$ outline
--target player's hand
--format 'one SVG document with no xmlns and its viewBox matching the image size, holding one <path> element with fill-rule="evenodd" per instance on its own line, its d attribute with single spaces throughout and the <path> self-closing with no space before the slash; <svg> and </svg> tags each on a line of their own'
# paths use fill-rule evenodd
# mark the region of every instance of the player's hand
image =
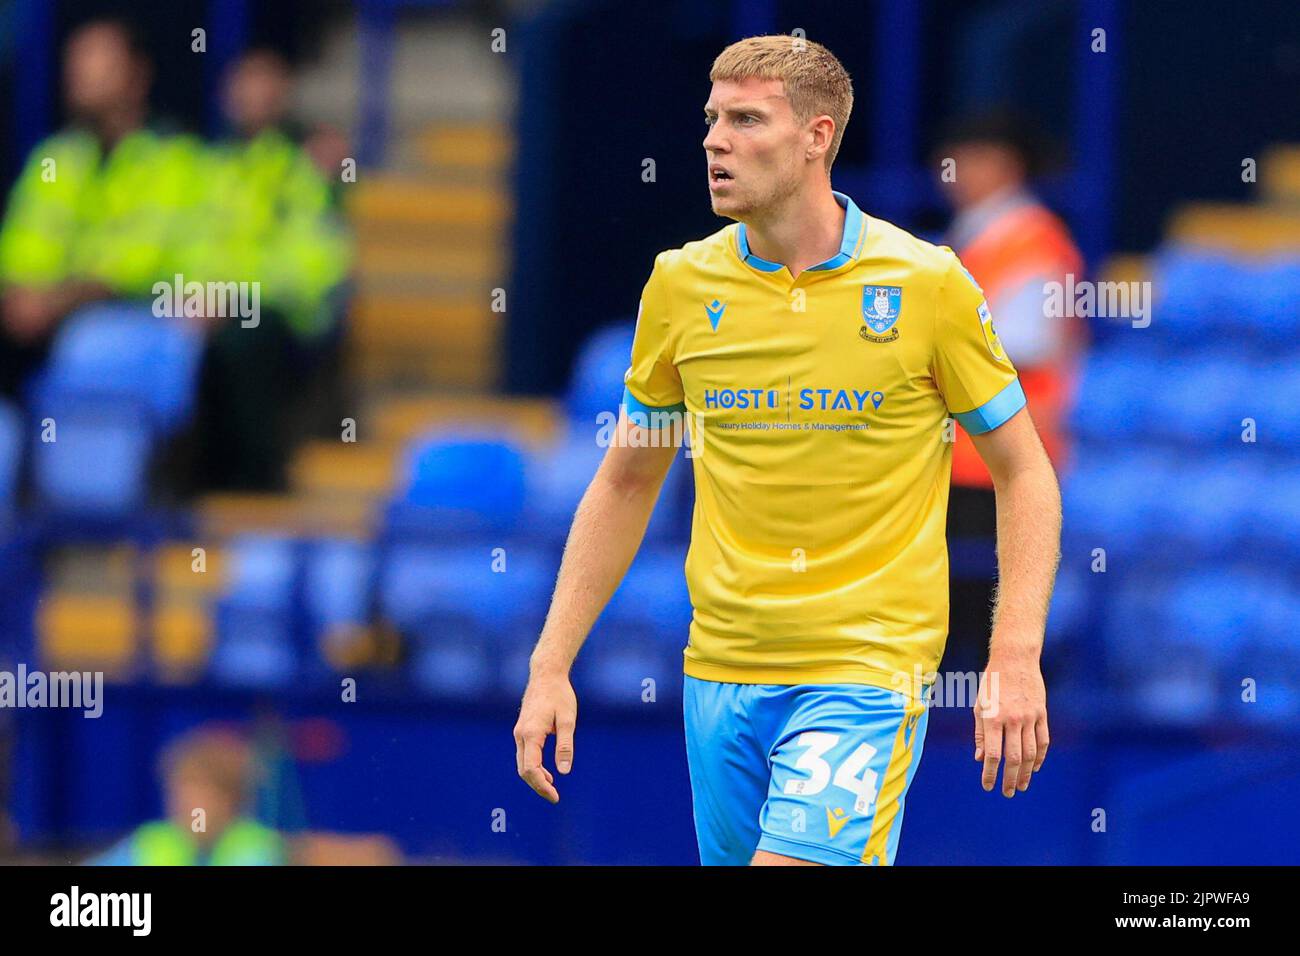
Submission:
<svg viewBox="0 0 1300 956">
<path fill-rule="evenodd" d="M 556 736 L 555 759 L 558 772 L 568 774 L 572 766 L 574 749 L 573 741 L 577 709 L 576 695 L 567 676 L 557 674 L 549 676 L 534 675 L 530 679 L 523 698 L 519 717 L 514 729 L 518 773 L 537 793 L 552 803 L 558 803 L 559 795 L 554 785 L 554 777 L 543 765 L 543 749 L 546 738 L 553 732 Z"/>
<path fill-rule="evenodd" d="M 1019 791 L 1027 790 L 1033 773 L 1041 769 L 1047 753 L 1049 742 L 1045 686 L 1037 659 L 992 658 L 981 677 L 979 693 L 973 709 L 975 721 L 975 761 L 983 761 L 982 784 L 985 791 L 992 791 L 996 781 L 999 762 L 1004 761 L 1002 793 L 1009 798 Z"/>
</svg>

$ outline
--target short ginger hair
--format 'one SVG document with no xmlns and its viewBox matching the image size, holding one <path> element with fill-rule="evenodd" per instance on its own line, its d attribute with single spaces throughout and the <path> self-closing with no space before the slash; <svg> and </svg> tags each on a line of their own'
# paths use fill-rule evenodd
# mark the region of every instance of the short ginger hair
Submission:
<svg viewBox="0 0 1300 956">
<path fill-rule="evenodd" d="M 242 805 L 253 781 L 254 764 L 252 751 L 243 737 L 232 731 L 214 726 L 200 726 L 171 741 L 163 752 L 159 762 L 162 775 L 167 781 L 179 779 L 200 780 L 223 792 L 236 807 Z"/>
<path fill-rule="evenodd" d="M 853 92 L 850 76 L 838 59 L 825 46 L 805 38 L 778 34 L 750 37 L 729 45 L 715 59 L 709 75 L 710 81 L 738 81 L 751 78 L 780 80 L 795 115 L 801 123 L 823 114 L 831 117 L 836 127 L 825 157 L 828 173 L 835 159 L 852 110 Z"/>
</svg>

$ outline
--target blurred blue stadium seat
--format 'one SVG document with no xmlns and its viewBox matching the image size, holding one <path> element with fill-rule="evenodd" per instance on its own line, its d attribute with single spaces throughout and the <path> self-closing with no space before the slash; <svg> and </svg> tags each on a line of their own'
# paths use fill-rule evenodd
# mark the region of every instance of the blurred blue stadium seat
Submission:
<svg viewBox="0 0 1300 956">
<path fill-rule="evenodd" d="M 62 394 L 50 397 L 40 409 L 31 445 L 33 486 L 40 504 L 53 512 L 121 517 L 130 515 L 146 503 L 148 491 L 148 472 L 153 446 L 153 432 L 146 409 L 133 401 L 111 400 L 85 395 Z"/>
<path fill-rule="evenodd" d="M 465 701 L 481 700 L 496 690 L 497 684 L 496 674 L 498 663 L 490 649 L 481 644 L 463 638 L 458 640 L 423 641 L 418 644 L 412 656 L 411 675 L 415 685 L 436 697 Z"/>
<path fill-rule="evenodd" d="M 601 412 L 616 414 L 623 394 L 624 374 L 629 367 L 635 324 L 631 321 L 621 321 L 607 326 L 591 335 L 584 344 L 576 360 L 565 402 L 567 414 L 574 423 L 594 429 Z"/>
<path fill-rule="evenodd" d="M 529 458 L 525 525 L 540 539 L 563 543 L 570 528 L 577 507 L 607 450 L 596 443 L 596 426 L 574 422 L 557 442 Z M 646 542 L 685 540 L 689 535 L 687 507 L 691 467 L 689 460 L 679 451 L 666 478 L 646 532 Z"/>
<path fill-rule="evenodd" d="M 1232 416 L 1233 436 L 1240 443 L 1246 417 L 1253 420 L 1255 426 L 1254 447 L 1274 449 L 1294 458 L 1300 458 L 1300 416 L 1295 412 L 1300 406 L 1300 334 L 1295 340 L 1286 350 L 1279 346 L 1271 355 L 1241 366 L 1236 414 Z M 1291 308 L 1300 314 L 1300 298 Z"/>
<path fill-rule="evenodd" d="M 376 562 L 373 547 L 366 541 L 332 538 L 307 542 L 304 560 L 303 597 L 307 616 L 316 636 L 329 627 L 346 624 L 361 624 L 368 621 L 371 607 L 373 575 Z"/>
<path fill-rule="evenodd" d="M 1245 546 L 1250 531 L 1250 515 L 1255 505 L 1255 486 L 1263 477 L 1243 455 L 1233 459 L 1221 454 L 1217 457 L 1209 456 L 1200 467 L 1180 468 L 1152 477 L 1162 483 L 1149 505 L 1151 540 L 1146 546 L 1149 553 L 1167 556 L 1171 563 L 1183 564 L 1219 560 L 1232 556 Z"/>
<path fill-rule="evenodd" d="M 558 555 L 550 549 L 529 547 L 526 543 L 503 539 L 496 542 L 481 540 L 459 544 L 397 543 L 383 550 L 378 575 L 378 609 L 385 619 L 422 645 L 439 646 L 468 638 L 497 655 L 511 648 L 531 644 L 540 632 L 558 565 Z"/>
<path fill-rule="evenodd" d="M 388 535 L 422 537 L 476 533 L 504 533 L 517 526 L 525 500 L 525 454 L 515 443 L 489 434 L 438 430 L 415 441 L 407 451 L 400 471 L 401 491 L 388 507 L 386 517 Z"/>
<path fill-rule="evenodd" d="M 592 701 L 618 707 L 632 708 L 677 701 L 681 698 L 681 656 L 667 653 L 664 648 L 622 636 L 620 645 L 610 641 L 594 641 L 575 670 L 575 680 Z"/>
<path fill-rule="evenodd" d="M 1142 554 L 1142 549 L 1155 539 L 1153 532 L 1159 513 L 1160 497 L 1167 490 L 1172 467 L 1168 460 L 1160 454 L 1140 450 L 1127 453 L 1106 451 L 1098 446 L 1084 445 L 1078 449 L 1075 463 L 1063 481 L 1064 535 L 1070 547 L 1089 552 L 1096 548 L 1105 548 L 1108 557 L 1125 559 Z"/>
<path fill-rule="evenodd" d="M 115 303 L 88 307 L 72 315 L 60 326 L 46 367 L 29 382 L 28 397 L 33 420 L 42 431 L 33 437 L 33 483 L 41 504 L 53 512 L 125 518 L 147 504 L 149 464 L 158 441 L 184 424 L 192 415 L 203 336 L 189 323 L 153 316 L 146 305 Z M 55 441 L 45 441 L 44 422 L 53 422 Z"/>
<path fill-rule="evenodd" d="M 1145 408 L 1144 433 L 1152 443 L 1176 442 L 1204 451 L 1208 444 L 1240 443 L 1243 417 L 1259 411 L 1259 402 L 1252 400 L 1258 391 L 1258 382 L 1252 382 L 1251 368 L 1236 359 L 1215 354 L 1166 358 L 1158 368 L 1151 366 L 1143 369 L 1144 387 L 1138 394 Z"/>
<path fill-rule="evenodd" d="M 1082 637 L 1088 619 L 1089 601 L 1088 584 L 1091 573 L 1085 561 L 1067 562 L 1063 560 L 1055 583 L 1046 630 L 1049 641 L 1070 641 Z"/>
<path fill-rule="evenodd" d="M 23 422 L 20 410 L 10 402 L 0 400 L 0 528 L 4 527 L 13 516 L 17 505 L 18 482 L 20 477 L 24 442 L 23 435 Z"/>
<path fill-rule="evenodd" d="M 1300 300 L 1300 258 L 1288 256 L 1262 261 L 1256 270 L 1254 287 L 1241 303 L 1241 318 L 1251 333 L 1254 341 L 1269 347 L 1277 347 L 1294 352 L 1300 337 L 1300 309 L 1296 308 Z"/>
<path fill-rule="evenodd" d="M 1214 650 L 1171 631 L 1168 611 L 1172 586 L 1165 577 L 1151 574 L 1148 567 L 1145 574 L 1131 575 L 1113 596 L 1106 610 L 1102 632 L 1110 668 L 1108 683 L 1117 688 L 1124 705 L 1148 719 L 1163 723 L 1192 724 L 1212 718 L 1219 706 Z"/>
<path fill-rule="evenodd" d="M 1145 427 L 1147 407 L 1144 401 L 1150 384 L 1149 377 L 1154 360 L 1150 353 L 1114 345 L 1089 353 L 1083 367 L 1070 420 L 1073 432 L 1082 438 L 1098 440 L 1122 440 L 1140 434 Z"/>
<path fill-rule="evenodd" d="M 1193 724 L 1214 718 L 1259 721 L 1286 719 L 1300 711 L 1300 697 L 1290 678 L 1300 678 L 1300 654 L 1293 636 L 1300 609 L 1295 573 L 1300 564 L 1300 483 L 1300 338 L 1300 261 L 1293 256 L 1260 261 L 1187 246 L 1167 246 L 1157 254 L 1151 279 L 1158 295 L 1151 328 L 1109 337 L 1087 360 L 1071 422 L 1082 441 L 1064 481 L 1066 551 L 1105 547 L 1117 588 L 1088 588 L 1088 615 L 1098 621 L 1112 677 L 1136 712 L 1162 722 Z M 1050 625 L 1067 631 L 1079 627 L 1074 580 L 1062 573 Z M 1260 682 L 1259 704 L 1243 710 L 1241 684 L 1248 677 Z M 1247 420 L 1254 423 L 1254 441 L 1244 440 Z"/>
<path fill-rule="evenodd" d="M 1289 568 L 1293 574 L 1300 572 L 1300 493 L 1300 457 L 1289 460 L 1272 457 L 1257 470 L 1250 492 L 1250 504 L 1246 531 L 1250 541 L 1250 553 L 1280 568 Z"/>
<path fill-rule="evenodd" d="M 51 397 L 59 395 L 92 396 L 135 401 L 149 411 L 151 424 L 162 434 L 170 434 L 187 421 L 192 413 L 203 343 L 202 334 L 191 323 L 152 315 L 148 305 L 115 303 L 86 307 L 68 318 L 59 328 L 46 369 L 35 377 L 31 386 L 34 409 L 40 411 Z"/>
<path fill-rule="evenodd" d="M 1151 280 L 1156 299 L 1153 304 L 1151 333 L 1153 337 L 1175 346 L 1195 346 L 1221 333 L 1228 322 L 1239 320 L 1244 304 L 1254 291 L 1256 278 L 1251 274 L 1257 270 L 1247 263 L 1217 251 L 1179 245 L 1169 245 L 1160 250 L 1154 258 Z"/>
<path fill-rule="evenodd" d="M 679 650 L 685 646 L 693 611 L 684 575 L 685 549 L 677 546 L 647 546 L 638 554 L 602 616 L 602 622 L 616 627 L 644 627 L 664 636 L 667 641 L 674 642 Z"/>
<path fill-rule="evenodd" d="M 211 674 L 216 681 L 248 687 L 271 688 L 287 686 L 295 677 L 298 669 L 293 630 L 298 587 L 299 562 L 298 543 L 289 538 L 248 535 L 231 540 L 227 551 L 224 586 L 215 606 L 216 641 L 211 663 Z"/>
</svg>

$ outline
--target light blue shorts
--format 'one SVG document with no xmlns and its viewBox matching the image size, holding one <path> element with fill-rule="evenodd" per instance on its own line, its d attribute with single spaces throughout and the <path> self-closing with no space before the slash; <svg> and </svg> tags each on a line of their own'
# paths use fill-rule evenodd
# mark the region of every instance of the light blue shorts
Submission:
<svg viewBox="0 0 1300 956">
<path fill-rule="evenodd" d="M 920 760 L 928 717 L 927 705 L 881 687 L 862 685 L 761 685 L 716 682 L 684 677 L 684 710 L 687 753 L 700 858 L 704 865 L 748 865 L 757 849 L 828 865 L 888 865 L 893 863 L 901 830 L 905 795 Z"/>
</svg>

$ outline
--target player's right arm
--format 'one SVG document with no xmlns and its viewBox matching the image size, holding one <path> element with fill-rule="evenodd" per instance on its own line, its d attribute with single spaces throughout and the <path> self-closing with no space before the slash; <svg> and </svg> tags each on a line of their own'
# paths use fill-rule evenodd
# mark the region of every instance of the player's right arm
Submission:
<svg viewBox="0 0 1300 956">
<path fill-rule="evenodd" d="M 676 451 L 674 447 L 636 447 L 652 443 L 631 438 L 629 433 L 639 427 L 628 422 L 626 411 L 621 409 L 616 436 L 579 505 L 567 541 L 550 609 L 541 635 L 530 661 L 530 676 L 514 731 L 518 773 L 535 791 L 554 804 L 559 798 L 552 775 L 542 763 L 544 741 L 552 732 L 556 735 L 555 764 L 560 773 L 568 773 L 572 765 L 577 700 L 568 675 L 579 649 L 621 581 L 638 550 L 664 480 Z"/>
<path fill-rule="evenodd" d="M 639 547 L 676 448 L 671 440 L 653 440 L 641 431 L 672 425 L 672 420 L 655 417 L 654 412 L 685 414 L 684 391 L 675 362 L 670 320 L 672 313 L 664 267 L 667 253 L 661 253 L 643 289 L 616 432 L 599 469 L 579 505 L 568 538 L 551 606 L 540 638 L 531 659 L 529 681 L 514 731 L 518 772 L 533 789 L 553 803 L 559 800 L 552 775 L 542 764 L 542 750 L 547 735 L 556 734 L 556 767 L 567 775 L 573 763 L 573 734 L 578 704 L 568 676 L 578 650 L 621 581 Z"/>
</svg>

